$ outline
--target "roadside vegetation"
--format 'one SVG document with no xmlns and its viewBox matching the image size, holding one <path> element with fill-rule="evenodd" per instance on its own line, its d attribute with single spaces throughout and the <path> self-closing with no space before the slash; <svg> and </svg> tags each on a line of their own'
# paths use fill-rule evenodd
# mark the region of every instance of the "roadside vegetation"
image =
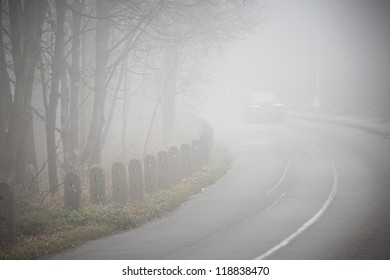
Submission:
<svg viewBox="0 0 390 280">
<path fill-rule="evenodd" d="M 180 206 L 192 195 L 215 182 L 227 172 L 232 161 L 230 153 L 220 145 L 216 145 L 212 154 L 210 164 L 208 168 L 184 180 L 179 184 L 163 190 L 145 198 L 144 202 L 136 204 L 128 204 L 125 208 L 115 203 L 104 205 L 87 205 L 76 211 L 65 210 L 55 205 L 44 205 L 23 202 L 16 205 L 17 245 L 0 251 L 0 259 L 34 259 L 58 252 L 62 250 L 75 247 L 86 241 L 99 238 L 122 231 L 133 229 L 151 220 L 162 217 L 163 214 Z"/>
</svg>

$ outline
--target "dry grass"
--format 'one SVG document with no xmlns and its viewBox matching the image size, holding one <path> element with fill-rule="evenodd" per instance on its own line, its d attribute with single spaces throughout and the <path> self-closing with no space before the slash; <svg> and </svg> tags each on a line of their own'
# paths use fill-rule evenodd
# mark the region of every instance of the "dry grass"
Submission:
<svg viewBox="0 0 390 280">
<path fill-rule="evenodd" d="M 25 203 L 18 206 L 17 217 L 17 237 L 18 241 L 15 246 L 0 251 L 0 259 L 34 259 L 66 249 L 75 247 L 88 240 L 99 238 L 121 231 L 131 229 L 159 217 L 164 213 L 181 205 L 192 195 L 198 192 L 203 188 L 213 183 L 226 173 L 230 166 L 231 160 L 229 151 L 217 145 L 214 150 L 209 168 L 188 178 L 181 183 L 146 197 L 144 203 L 130 204 L 125 207 L 112 203 L 104 206 L 88 205 L 77 211 L 70 212 L 53 207 Z"/>
</svg>

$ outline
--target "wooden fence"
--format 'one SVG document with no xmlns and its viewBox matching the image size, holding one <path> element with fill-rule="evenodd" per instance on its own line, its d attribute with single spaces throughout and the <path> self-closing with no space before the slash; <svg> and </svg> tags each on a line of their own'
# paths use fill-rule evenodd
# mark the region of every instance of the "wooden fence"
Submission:
<svg viewBox="0 0 390 280">
<path fill-rule="evenodd" d="M 100 166 L 93 166 L 89 173 L 90 177 L 89 194 L 91 204 L 105 205 L 109 200 L 107 194 L 112 193 L 111 201 L 124 205 L 128 203 L 142 202 L 144 198 L 144 193 L 151 194 L 179 183 L 185 178 L 189 177 L 194 173 L 200 171 L 209 164 L 210 155 L 212 147 L 213 137 L 213 131 L 210 126 L 206 125 L 200 139 L 193 140 L 191 144 L 184 144 L 179 147 L 172 147 L 167 151 L 159 151 L 156 156 L 148 155 L 141 161 L 137 159 L 130 159 L 127 171 L 124 163 L 118 162 L 114 163 L 111 170 L 112 183 L 111 186 L 111 192 L 108 192 L 106 186 L 105 172 Z M 0 183 L 0 247 L 16 244 L 14 198 L 13 189 L 8 184 Z M 75 172 L 70 172 L 65 175 L 64 184 L 64 208 L 70 210 L 78 210 L 81 206 L 81 194 L 82 194 L 80 177 Z"/>
<path fill-rule="evenodd" d="M 127 171 L 124 163 L 118 162 L 114 163 L 112 167 L 111 174 L 112 178 L 111 191 L 112 196 L 111 200 L 125 206 L 128 202 L 142 202 L 144 199 L 144 193 L 151 194 L 159 190 L 165 189 L 173 185 L 179 184 L 183 178 L 189 177 L 195 172 L 199 172 L 204 167 L 208 165 L 211 151 L 212 141 L 212 134 L 208 133 L 210 135 L 202 134 L 202 138 L 192 141 L 191 145 L 184 144 L 179 147 L 172 147 L 167 151 L 159 151 L 156 156 L 148 155 L 141 161 L 137 159 L 130 159 Z M 105 176 L 103 169 L 97 166 L 93 166 L 90 171 L 90 182 L 89 191 L 90 203 L 94 204 L 103 205 L 108 201 Z M 71 210 L 77 210 L 80 206 L 80 178 L 74 173 L 69 173 L 65 175 L 64 192 L 64 208 Z"/>
</svg>

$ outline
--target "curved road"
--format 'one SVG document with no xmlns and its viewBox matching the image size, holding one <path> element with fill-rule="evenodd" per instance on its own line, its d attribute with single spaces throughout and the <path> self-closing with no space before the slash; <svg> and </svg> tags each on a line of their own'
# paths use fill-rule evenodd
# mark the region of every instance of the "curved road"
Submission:
<svg viewBox="0 0 390 280">
<path fill-rule="evenodd" d="M 106 238 L 89 242 L 79 248 L 51 256 L 56 259 L 285 259 L 390 259 L 390 138 L 362 130 L 326 123 L 289 119 L 283 123 L 264 123 L 242 124 L 232 115 L 222 116 L 220 121 L 209 118 L 216 131 L 216 140 L 223 142 L 233 152 L 234 160 L 231 170 L 215 184 L 193 197 L 181 207 L 162 218 L 130 231 Z"/>
</svg>

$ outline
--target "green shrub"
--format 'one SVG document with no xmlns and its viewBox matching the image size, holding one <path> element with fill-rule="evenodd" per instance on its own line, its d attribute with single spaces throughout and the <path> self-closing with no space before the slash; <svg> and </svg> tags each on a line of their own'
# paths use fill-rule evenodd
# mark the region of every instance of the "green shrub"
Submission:
<svg viewBox="0 0 390 280">
<path fill-rule="evenodd" d="M 213 183 L 229 169 L 231 162 L 231 156 L 226 149 L 217 146 L 211 158 L 211 164 L 208 169 L 197 173 L 175 186 L 160 191 L 146 198 L 143 203 L 131 204 L 126 207 L 113 203 L 106 205 L 90 205 L 83 207 L 77 211 L 73 211 L 51 208 L 34 203 L 17 203 L 16 210 L 18 245 L 0 252 L 0 259 L 27 259 L 36 258 L 43 255 L 60 251 L 60 250 L 76 246 L 87 240 L 104 236 L 122 230 L 132 228 L 160 216 L 165 212 L 173 209 L 185 202 L 191 195 L 198 192 L 203 188 Z"/>
<path fill-rule="evenodd" d="M 41 234 L 45 232 L 49 228 L 51 223 L 53 219 L 53 210 L 35 203 L 19 203 L 16 208 L 16 214 L 15 212 L 16 222 L 16 232 L 18 236 L 33 236 Z"/>
<path fill-rule="evenodd" d="M 67 228 L 72 228 L 89 225 L 107 225 L 112 226 L 118 229 L 127 229 L 135 226 L 136 222 L 136 218 L 134 216 L 127 208 L 123 208 L 121 205 L 114 203 L 107 205 L 94 205 L 92 204 L 84 207 L 77 211 L 73 210 L 74 211 L 65 210 L 58 216 L 55 222 L 58 227 Z"/>
</svg>

